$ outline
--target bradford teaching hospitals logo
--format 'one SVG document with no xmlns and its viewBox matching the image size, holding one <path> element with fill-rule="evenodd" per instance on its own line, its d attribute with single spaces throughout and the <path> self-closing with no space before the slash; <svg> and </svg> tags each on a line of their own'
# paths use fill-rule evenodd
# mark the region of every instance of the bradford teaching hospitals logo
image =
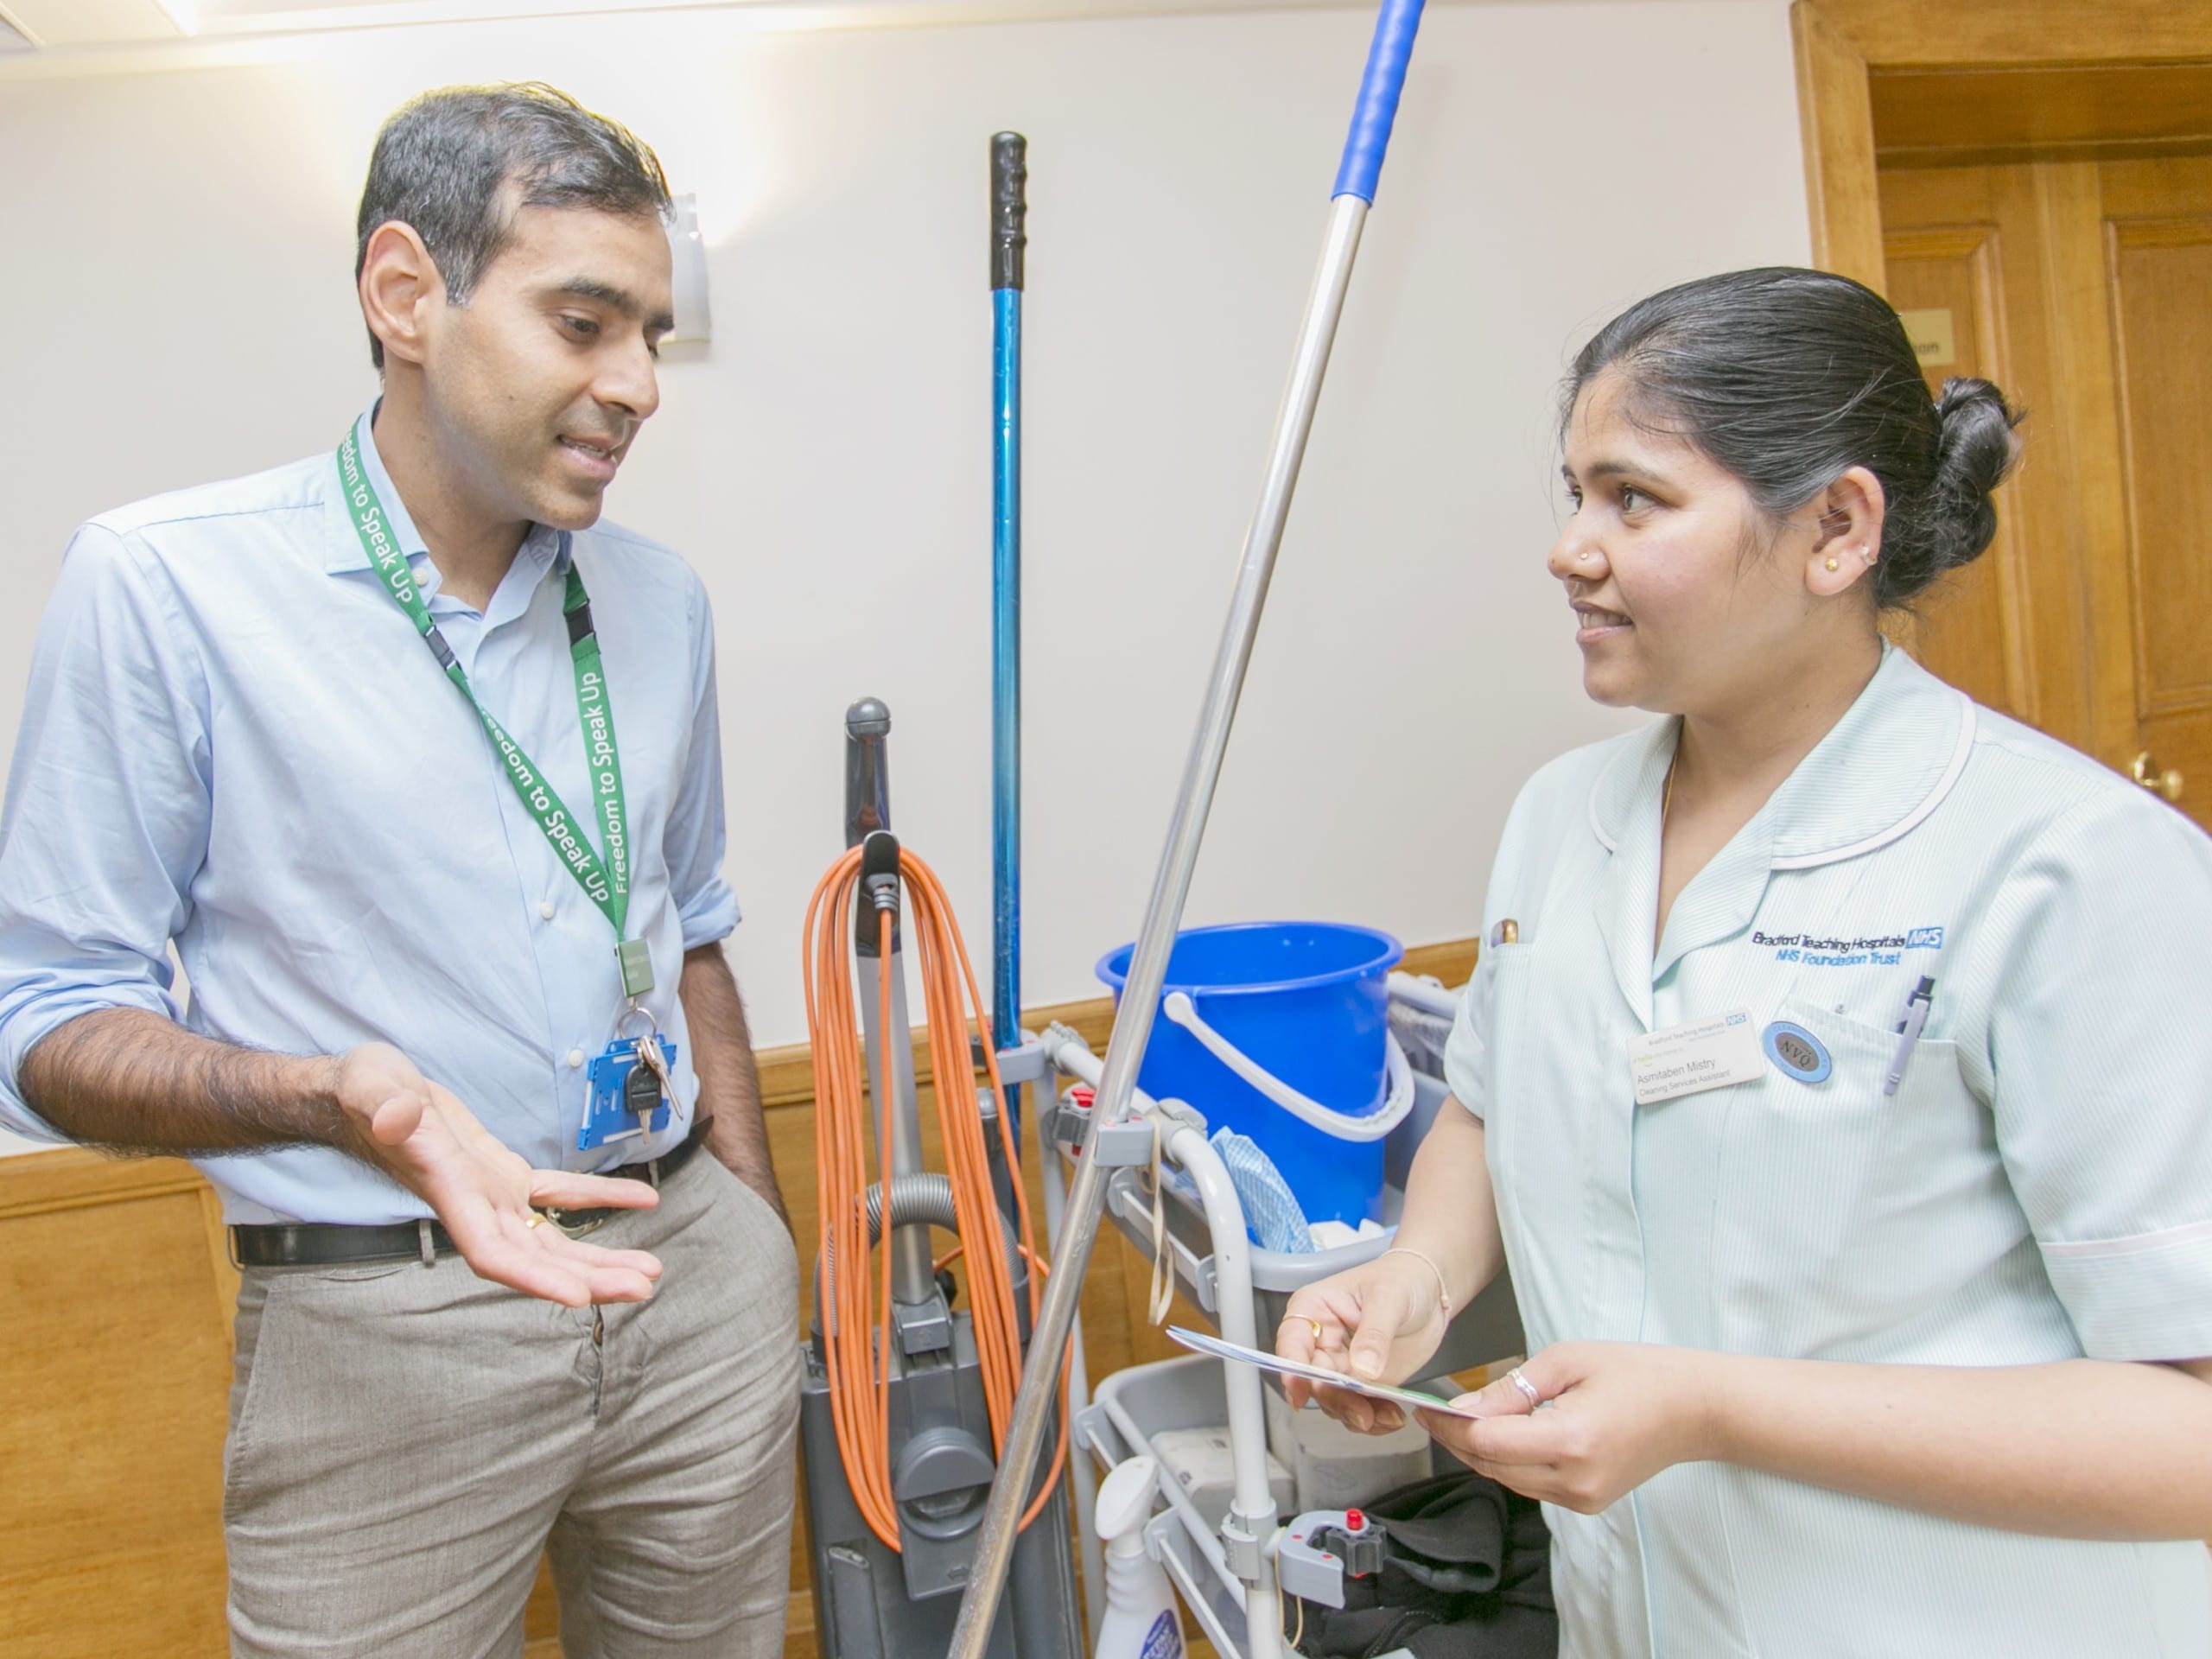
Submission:
<svg viewBox="0 0 2212 1659">
<path fill-rule="evenodd" d="M 1928 925 L 1897 931 L 1861 936 L 1826 936 L 1805 931 L 1776 935 L 1756 930 L 1751 937 L 1754 946 L 1772 949 L 1775 961 L 1815 966 L 1898 965 L 1907 951 L 1942 950 L 1947 929 L 1941 925 Z"/>
</svg>

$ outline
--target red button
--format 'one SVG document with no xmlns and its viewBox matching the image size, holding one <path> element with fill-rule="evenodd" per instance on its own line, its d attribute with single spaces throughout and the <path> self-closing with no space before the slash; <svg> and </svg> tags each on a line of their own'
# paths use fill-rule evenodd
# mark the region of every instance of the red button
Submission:
<svg viewBox="0 0 2212 1659">
<path fill-rule="evenodd" d="M 1356 1534 L 1363 1531 L 1366 1526 L 1365 1517 L 1360 1510 L 1356 1508 L 1346 1510 L 1346 1531 Z"/>
</svg>

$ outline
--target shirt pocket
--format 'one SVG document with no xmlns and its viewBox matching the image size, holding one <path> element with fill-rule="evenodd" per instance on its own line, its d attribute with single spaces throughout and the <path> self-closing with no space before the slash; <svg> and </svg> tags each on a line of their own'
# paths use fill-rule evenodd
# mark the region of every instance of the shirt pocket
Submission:
<svg viewBox="0 0 2212 1659">
<path fill-rule="evenodd" d="M 2007 1234 L 2005 1214 L 2017 1223 L 1988 1112 L 1964 1085 L 1955 1043 L 1924 1037 L 1915 1045 L 1897 1093 L 1883 1093 L 1899 1036 L 1794 996 L 1783 1001 L 1777 1017 L 1812 1033 L 1828 1051 L 1833 1066 L 1825 1081 L 1802 1084 L 1771 1064 L 1759 1080 L 1731 1089 L 1718 1157 L 1713 1224 L 1713 1326 L 1725 1350 L 1843 1359 L 1903 1357 L 1916 1321 L 1932 1334 L 1945 1329 L 1948 1305 L 1988 1263 L 1989 1243 L 1974 1249 L 1968 1234 Z"/>
</svg>

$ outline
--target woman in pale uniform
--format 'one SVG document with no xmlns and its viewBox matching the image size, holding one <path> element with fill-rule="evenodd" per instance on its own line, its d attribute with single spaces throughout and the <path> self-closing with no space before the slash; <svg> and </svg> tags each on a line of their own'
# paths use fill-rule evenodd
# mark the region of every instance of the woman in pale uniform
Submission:
<svg viewBox="0 0 2212 1659">
<path fill-rule="evenodd" d="M 2212 842 L 2171 808 L 2060 743 L 1975 705 L 1884 642 L 1878 618 L 1988 545 L 2017 417 L 1987 382 L 1955 379 L 1931 399 L 1897 317 L 1872 292 L 1832 275 L 1777 269 L 1722 276 L 1656 296 L 1609 324 L 1576 359 L 1562 431 L 1570 517 L 1548 561 L 1573 609 L 1589 696 L 1670 716 L 1550 763 L 1523 790 L 1507 823 L 1484 906 L 1484 949 L 1446 1055 L 1452 1096 L 1414 1162 L 1395 1251 L 1297 1294 L 1276 1342 L 1284 1354 L 1390 1381 L 1421 1375 L 1448 1317 L 1510 1263 L 1530 1357 L 1476 1397 L 1484 1421 L 1427 1416 L 1429 1432 L 1471 1466 L 1548 1504 L 1564 1652 L 1577 1658 L 1929 1655 L 2114 1659 L 2212 1652 Z M 1356 1427 L 1396 1427 L 1396 1408 L 1332 1391 L 1323 1403 Z"/>
</svg>

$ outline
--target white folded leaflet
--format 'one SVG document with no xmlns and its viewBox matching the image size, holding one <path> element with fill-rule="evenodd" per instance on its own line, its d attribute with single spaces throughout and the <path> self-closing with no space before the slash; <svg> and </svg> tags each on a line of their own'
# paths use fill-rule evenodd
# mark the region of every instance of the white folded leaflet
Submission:
<svg viewBox="0 0 2212 1659">
<path fill-rule="evenodd" d="M 1477 1421 L 1486 1414 L 1418 1390 L 1369 1382 L 1323 1367 L 1287 1360 L 1269 1352 L 1227 1342 L 1219 1338 L 1169 1325 L 1165 1333 L 1183 1346 L 1210 1357 L 1250 1364 L 1262 1370 L 1374 1398 L 1392 1402 L 1410 1410 L 1428 1410 Z"/>
</svg>

